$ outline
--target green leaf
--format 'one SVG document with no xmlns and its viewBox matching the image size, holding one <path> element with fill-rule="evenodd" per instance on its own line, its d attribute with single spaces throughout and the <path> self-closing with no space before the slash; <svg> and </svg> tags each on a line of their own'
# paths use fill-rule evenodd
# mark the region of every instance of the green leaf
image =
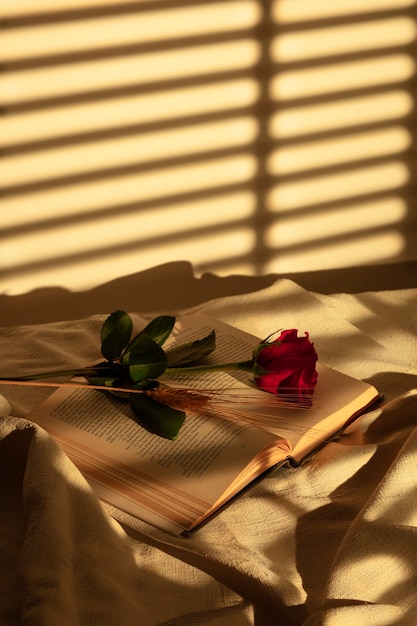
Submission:
<svg viewBox="0 0 417 626">
<path fill-rule="evenodd" d="M 176 317 L 163 315 L 155 318 L 142 330 L 134 337 L 124 352 L 121 360 L 123 364 L 128 364 L 131 351 L 135 349 L 136 344 L 141 342 L 141 337 L 145 334 L 149 337 L 154 340 L 154 342 L 160 346 L 162 346 L 170 335 L 175 324 Z"/>
<path fill-rule="evenodd" d="M 119 363 L 104 361 L 90 368 L 85 368 L 89 370 L 84 375 L 89 384 L 104 386 L 122 386 L 125 379 L 129 378 L 127 368 L 122 367 Z"/>
<path fill-rule="evenodd" d="M 184 344 L 176 346 L 166 352 L 168 360 L 168 366 L 187 366 L 201 360 L 215 350 L 216 344 L 216 339 L 215 332 L 213 329 L 208 335 L 203 338 Z"/>
<path fill-rule="evenodd" d="M 171 333 L 175 324 L 176 318 L 173 316 L 162 315 L 155 318 L 144 328 L 142 332 L 146 334 L 154 340 L 158 345 L 162 346 Z"/>
<path fill-rule="evenodd" d="M 108 391 L 103 390 L 104 393 L 109 393 L 117 397 L 128 399 L 129 395 L 130 395 L 128 391 L 120 391 L 120 388 L 125 388 L 131 388 L 131 380 L 130 383 L 130 387 L 128 383 L 122 379 L 115 378 L 109 379 L 89 377 L 88 382 L 93 385 L 98 385 L 108 387 Z"/>
<path fill-rule="evenodd" d="M 135 383 L 150 378 L 156 378 L 164 372 L 167 366 L 167 359 L 165 351 L 152 339 L 146 334 L 141 334 L 135 338 L 135 342 L 130 351 L 129 358 L 129 370 L 130 376 Z"/>
<path fill-rule="evenodd" d="M 130 394 L 130 405 L 139 423 L 149 431 L 163 437 L 171 440 L 175 440 L 185 420 L 186 415 L 185 412 L 174 409 L 164 404 L 155 401 L 142 394 Z"/>
<path fill-rule="evenodd" d="M 118 359 L 129 342 L 133 326 L 132 321 L 128 313 L 122 310 L 117 310 L 110 315 L 106 320 L 103 325 L 101 333 L 101 351 L 103 356 L 110 361 Z"/>
</svg>

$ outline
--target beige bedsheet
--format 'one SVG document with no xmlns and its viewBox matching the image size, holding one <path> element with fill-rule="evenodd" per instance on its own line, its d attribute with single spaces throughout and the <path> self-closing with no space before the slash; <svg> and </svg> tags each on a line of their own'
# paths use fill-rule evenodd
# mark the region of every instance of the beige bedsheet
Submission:
<svg viewBox="0 0 417 626">
<path fill-rule="evenodd" d="M 306 465 L 295 470 L 281 469 L 260 482 L 189 538 L 175 538 L 101 503 L 76 469 L 47 434 L 24 418 L 28 411 L 50 392 L 43 389 L 2 388 L 0 432 L 0 626 L 163 625 L 329 625 L 416 626 L 417 618 L 417 390 L 417 289 L 325 296 L 308 292 L 289 280 L 282 280 L 257 293 L 220 299 L 201 305 L 200 310 L 263 337 L 276 328 L 294 327 L 311 332 L 321 362 L 376 385 L 386 398 L 382 406 L 358 420 L 341 438 L 325 447 Z M 102 316 L 77 321 L 0 329 L 3 360 L 0 373 L 11 375 L 46 368 L 83 365 L 98 356 L 98 339 Z"/>
</svg>

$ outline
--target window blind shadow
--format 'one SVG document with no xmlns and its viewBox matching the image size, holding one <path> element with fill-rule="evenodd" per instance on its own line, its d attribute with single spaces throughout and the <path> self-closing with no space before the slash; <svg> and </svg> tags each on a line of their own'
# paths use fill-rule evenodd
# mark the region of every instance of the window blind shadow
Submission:
<svg viewBox="0 0 417 626">
<path fill-rule="evenodd" d="M 262 275 L 301 272 L 416 259 L 417 223 L 415 167 L 416 5 L 413 0 L 319 3 L 279 1 L 126 2 L 65 0 L 51 10 L 50 3 L 21 1 L 2 7 L 2 30 L 0 99 L 4 114 L 0 120 L 2 233 L 0 247 L 1 293 L 19 293 L 47 284 L 79 290 L 163 263 L 185 260 L 199 273 Z"/>
</svg>

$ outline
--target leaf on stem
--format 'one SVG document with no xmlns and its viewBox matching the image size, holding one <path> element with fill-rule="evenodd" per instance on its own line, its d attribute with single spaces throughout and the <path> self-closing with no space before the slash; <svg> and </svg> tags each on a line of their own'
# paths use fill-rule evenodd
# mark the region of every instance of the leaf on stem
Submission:
<svg viewBox="0 0 417 626">
<path fill-rule="evenodd" d="M 168 361 L 168 366 L 179 366 L 183 367 L 191 365 L 202 359 L 215 350 L 216 344 L 216 340 L 215 331 L 213 330 L 206 336 L 188 343 L 176 346 L 166 352 Z"/>
<path fill-rule="evenodd" d="M 142 333 L 135 338 L 135 342 L 130 351 L 129 356 L 129 373 L 132 380 L 136 383 L 148 379 L 158 378 L 165 370 L 167 366 L 167 357 L 165 352 L 162 347 L 146 334 Z"/>
<path fill-rule="evenodd" d="M 129 363 L 130 355 L 131 352 L 136 350 L 137 344 L 141 345 L 141 336 L 146 335 L 154 341 L 157 345 L 162 346 L 170 335 L 175 324 L 176 318 L 172 316 L 162 315 L 155 318 L 143 329 L 134 337 L 122 355 L 121 362 L 125 365 Z"/>
<path fill-rule="evenodd" d="M 176 318 L 173 316 L 164 315 L 160 315 L 152 320 L 143 330 L 142 332 L 146 334 L 154 340 L 158 345 L 162 346 L 171 333 L 175 324 Z"/>
<path fill-rule="evenodd" d="M 117 310 L 110 315 L 104 322 L 101 332 L 101 352 L 104 357 L 110 361 L 118 359 L 129 342 L 133 326 L 133 324 L 129 314 L 122 310 Z"/>
<path fill-rule="evenodd" d="M 182 411 L 174 409 L 167 405 L 155 401 L 142 394 L 130 394 L 130 405 L 139 423 L 148 430 L 153 433 L 171 440 L 175 440 L 185 420 L 186 414 Z"/>
</svg>

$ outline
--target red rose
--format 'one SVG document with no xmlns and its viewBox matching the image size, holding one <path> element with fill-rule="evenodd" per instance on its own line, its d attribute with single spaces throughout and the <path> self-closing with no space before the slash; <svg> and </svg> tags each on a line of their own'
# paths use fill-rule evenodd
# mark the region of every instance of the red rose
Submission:
<svg viewBox="0 0 417 626">
<path fill-rule="evenodd" d="M 255 380 L 258 387 L 263 391 L 302 398 L 313 394 L 317 379 L 316 363 L 318 356 L 307 332 L 304 337 L 298 337 L 296 329 L 282 331 L 279 337 L 270 343 L 267 339 L 260 343 L 254 353 L 255 365 Z"/>
</svg>

